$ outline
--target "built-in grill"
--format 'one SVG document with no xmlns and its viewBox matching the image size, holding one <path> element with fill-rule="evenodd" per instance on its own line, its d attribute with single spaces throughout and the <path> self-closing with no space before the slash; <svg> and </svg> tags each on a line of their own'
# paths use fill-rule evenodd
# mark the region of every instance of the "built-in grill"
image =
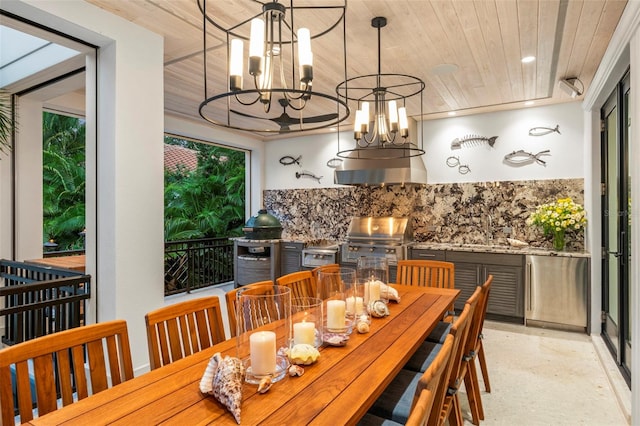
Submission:
<svg viewBox="0 0 640 426">
<path fill-rule="evenodd" d="M 407 247 L 413 238 L 411 225 L 408 217 L 353 217 L 348 228 L 346 240 L 341 249 L 341 263 L 357 263 L 357 259 L 362 256 L 373 257 L 386 257 L 390 265 L 395 265 L 398 261 L 406 258 Z"/>
</svg>

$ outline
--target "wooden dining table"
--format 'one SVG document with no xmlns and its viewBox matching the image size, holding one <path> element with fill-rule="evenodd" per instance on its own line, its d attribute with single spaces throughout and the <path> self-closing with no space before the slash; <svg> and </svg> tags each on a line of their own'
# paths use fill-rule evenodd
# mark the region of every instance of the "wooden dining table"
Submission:
<svg viewBox="0 0 640 426">
<path fill-rule="evenodd" d="M 459 296 L 459 290 L 394 285 L 401 298 L 400 303 L 389 302 L 390 316 L 372 319 L 369 333 L 361 334 L 354 331 L 345 346 L 324 346 L 320 348 L 320 358 L 316 363 L 304 367 L 305 373 L 299 377 L 286 376 L 263 394 L 258 393 L 256 385 L 244 383 L 241 413 L 241 424 L 305 425 L 354 424 L 362 417 L 410 357 L 442 318 L 450 304 Z M 174 425 L 221 424 L 236 424 L 233 416 L 213 396 L 202 394 L 199 389 L 199 383 L 211 356 L 218 352 L 224 355 L 236 356 L 236 339 L 230 339 L 212 347 L 147 373 L 73 404 L 33 420 L 29 424 L 36 425 L 69 424 L 170 424 Z"/>
</svg>

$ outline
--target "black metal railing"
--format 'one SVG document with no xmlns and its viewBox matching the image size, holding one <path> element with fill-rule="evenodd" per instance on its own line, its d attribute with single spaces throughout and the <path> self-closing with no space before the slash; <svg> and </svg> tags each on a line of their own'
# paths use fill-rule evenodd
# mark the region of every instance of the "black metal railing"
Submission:
<svg viewBox="0 0 640 426">
<path fill-rule="evenodd" d="M 175 294 L 226 282 L 233 281 L 234 273 L 233 242 L 225 238 L 211 238 L 165 242 L 165 295 Z"/>
<path fill-rule="evenodd" d="M 53 268 L 6 260 L 0 260 L 0 300 L 4 299 L 4 307 L 0 309 L 0 316 L 4 316 L 5 324 L 5 334 L 2 338 L 3 343 L 10 345 L 60 331 L 80 326 L 85 323 L 85 301 L 90 298 L 90 288 L 91 276 L 69 270 Z"/>
</svg>

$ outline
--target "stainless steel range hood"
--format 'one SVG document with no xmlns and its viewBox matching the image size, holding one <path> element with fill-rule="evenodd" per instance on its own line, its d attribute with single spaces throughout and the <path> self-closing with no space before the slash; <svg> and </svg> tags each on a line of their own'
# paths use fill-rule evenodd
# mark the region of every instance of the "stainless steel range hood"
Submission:
<svg viewBox="0 0 640 426">
<path fill-rule="evenodd" d="M 334 183 L 346 185 L 380 185 L 403 184 L 427 184 L 427 171 L 421 156 L 398 158 L 388 158 L 388 154 L 385 149 L 372 148 L 367 150 L 367 158 L 356 158 L 357 153 L 351 153 L 334 172 Z"/>
</svg>

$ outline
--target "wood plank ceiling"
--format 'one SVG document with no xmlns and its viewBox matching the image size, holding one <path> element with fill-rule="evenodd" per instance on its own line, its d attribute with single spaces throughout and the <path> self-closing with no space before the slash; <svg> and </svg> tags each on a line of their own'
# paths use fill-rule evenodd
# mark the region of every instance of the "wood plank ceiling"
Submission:
<svg viewBox="0 0 640 426">
<path fill-rule="evenodd" d="M 521 108 L 524 101 L 534 100 L 539 105 L 572 101 L 571 96 L 559 89 L 558 80 L 577 77 L 586 91 L 590 84 L 626 4 L 625 0 L 348 0 L 346 16 L 347 77 L 377 73 L 377 32 L 370 24 L 374 16 L 386 16 L 388 23 L 381 33 L 382 73 L 407 74 L 421 78 L 426 84 L 423 107 L 425 119 L 444 117 L 451 111 L 462 114 Z M 199 120 L 198 105 L 204 99 L 202 17 L 195 0 L 87 0 L 93 4 L 162 35 L 165 42 L 165 108 L 167 113 Z M 335 94 L 335 86 L 344 80 L 344 65 L 338 53 L 343 43 L 341 25 L 333 31 L 313 41 L 314 61 L 314 90 Z M 224 34 L 209 25 L 208 91 L 223 90 L 226 85 L 225 51 Z M 208 0 L 215 5 L 218 20 L 229 23 L 248 16 L 247 9 L 257 9 L 256 2 L 248 0 Z M 311 31 L 331 20 L 316 12 L 308 24 Z M 419 104 L 408 104 L 408 115 L 419 115 Z M 445 64 L 456 65 L 455 72 L 441 72 Z M 298 0 L 295 4 L 319 4 L 318 0 Z M 524 56 L 536 56 L 534 63 L 521 63 Z M 321 4 L 340 4 L 339 0 L 323 0 Z"/>
</svg>

